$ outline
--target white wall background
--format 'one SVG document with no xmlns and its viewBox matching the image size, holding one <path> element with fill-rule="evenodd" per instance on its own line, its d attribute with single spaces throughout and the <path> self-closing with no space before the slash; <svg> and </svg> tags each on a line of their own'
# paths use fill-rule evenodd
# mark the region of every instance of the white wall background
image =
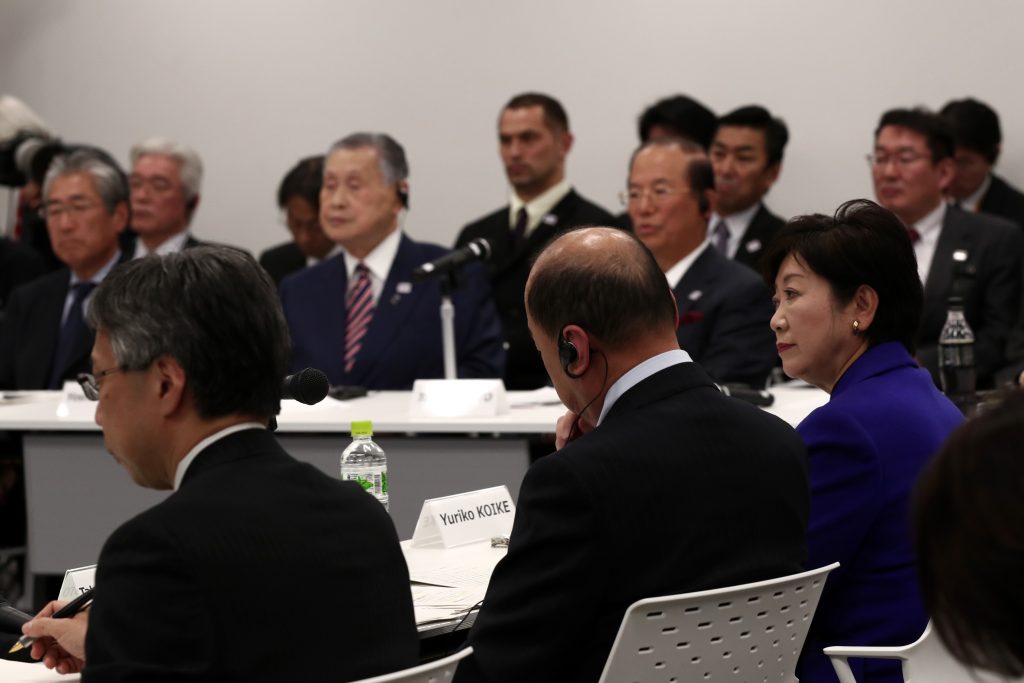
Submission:
<svg viewBox="0 0 1024 683">
<path fill-rule="evenodd" d="M 865 156 L 880 112 L 890 107 L 923 104 L 937 109 L 949 98 L 974 95 L 1000 112 L 1004 131 L 1003 174 L 1024 183 L 1024 95 L 1021 91 L 1023 4 L 1014 0 L 632 0 L 625 2 L 574 0 L 200 0 L 1 0 L 0 5 L 0 92 L 20 96 L 66 140 L 100 144 L 126 163 L 131 143 L 157 133 L 195 146 L 207 165 L 202 201 L 193 226 L 197 236 L 241 245 L 255 252 L 287 238 L 273 199 L 279 179 L 299 157 L 323 151 L 335 139 L 359 129 L 384 130 L 403 142 L 410 160 L 412 208 L 405 227 L 414 236 L 450 245 L 462 224 L 505 203 L 506 188 L 496 149 L 495 117 L 508 96 L 523 90 L 549 91 L 566 105 L 577 141 L 569 161 L 569 177 L 582 193 L 616 212 L 629 154 L 636 142 L 635 119 L 644 106 L 666 95 L 685 91 L 720 113 L 746 103 L 762 103 L 786 120 L 792 133 L 781 178 L 768 199 L 781 215 L 833 210 L 843 199 L 872 195 Z"/>
</svg>

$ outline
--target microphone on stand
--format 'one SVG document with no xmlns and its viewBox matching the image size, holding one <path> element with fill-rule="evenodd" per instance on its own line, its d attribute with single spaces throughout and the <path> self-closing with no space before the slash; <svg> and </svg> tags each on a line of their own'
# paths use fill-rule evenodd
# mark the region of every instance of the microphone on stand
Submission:
<svg viewBox="0 0 1024 683">
<path fill-rule="evenodd" d="M 475 260 L 488 260 L 492 252 L 491 244 L 484 238 L 477 238 L 460 248 L 452 251 L 433 261 L 423 264 L 412 271 L 412 277 L 414 281 L 419 282 L 432 277 L 444 274 L 456 269 L 465 263 Z"/>
<path fill-rule="evenodd" d="M 320 370 L 313 368 L 307 368 L 299 372 L 285 377 L 282 384 L 282 399 L 292 399 L 307 405 L 315 405 L 326 397 L 330 388 L 327 376 Z"/>
</svg>

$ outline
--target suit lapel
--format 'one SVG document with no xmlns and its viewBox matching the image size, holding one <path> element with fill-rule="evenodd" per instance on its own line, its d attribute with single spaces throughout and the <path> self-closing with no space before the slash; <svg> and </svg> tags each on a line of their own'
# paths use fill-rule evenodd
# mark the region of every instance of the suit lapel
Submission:
<svg viewBox="0 0 1024 683">
<path fill-rule="evenodd" d="M 22 338 L 32 344 L 31 348 L 24 348 L 21 362 L 24 369 L 24 381 L 20 385 L 45 388 L 49 379 L 50 367 L 53 362 L 61 326 L 62 315 L 70 281 L 70 271 L 63 270 L 60 277 L 54 277 L 53 281 L 38 302 L 38 312 L 30 318 L 33 322 L 31 329 L 26 331 Z"/>
<path fill-rule="evenodd" d="M 404 234 L 374 310 L 372 319 L 353 369 L 352 378 L 356 383 L 366 384 L 369 370 L 388 367 L 382 358 L 387 356 L 387 349 L 406 326 L 406 322 L 422 296 L 438 287 L 437 283 L 430 281 L 413 284 L 410 278 L 411 271 L 423 262 L 419 257 L 415 244 Z"/>
<path fill-rule="evenodd" d="M 692 263 L 678 283 L 675 289 L 678 307 L 682 316 L 692 308 L 697 306 L 706 293 L 707 288 L 712 285 L 716 274 L 716 258 L 723 258 L 713 246 L 708 246 L 700 256 Z"/>
<path fill-rule="evenodd" d="M 541 220 L 537 227 L 531 232 L 526 240 L 511 252 L 507 262 L 501 265 L 495 272 L 495 278 L 500 278 L 509 271 L 516 272 L 522 261 L 539 252 L 546 243 L 564 228 L 567 217 L 572 211 L 578 199 L 575 190 L 571 189 Z M 509 237 L 510 232 L 506 224 L 505 254 L 510 250 L 511 244 Z M 493 260 L 500 262 L 497 257 Z"/>
<path fill-rule="evenodd" d="M 944 318 L 947 305 L 946 299 L 953 279 L 954 264 L 953 255 L 958 250 L 965 250 L 970 257 L 971 245 L 969 226 L 962 219 L 964 215 L 961 210 L 954 207 L 947 207 L 942 226 L 924 287 L 926 320 L 937 315 Z"/>
</svg>

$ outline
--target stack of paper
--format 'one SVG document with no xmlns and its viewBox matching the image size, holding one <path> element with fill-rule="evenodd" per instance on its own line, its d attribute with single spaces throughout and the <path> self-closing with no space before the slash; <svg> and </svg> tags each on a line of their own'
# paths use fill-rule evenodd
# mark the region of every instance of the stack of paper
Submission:
<svg viewBox="0 0 1024 683">
<path fill-rule="evenodd" d="M 410 574 L 417 625 L 460 619 L 483 600 L 490 577 L 496 564 L 505 554 L 505 548 L 491 548 L 489 541 L 451 549 L 423 549 L 410 547 L 409 542 L 404 542 L 403 547 Z"/>
</svg>

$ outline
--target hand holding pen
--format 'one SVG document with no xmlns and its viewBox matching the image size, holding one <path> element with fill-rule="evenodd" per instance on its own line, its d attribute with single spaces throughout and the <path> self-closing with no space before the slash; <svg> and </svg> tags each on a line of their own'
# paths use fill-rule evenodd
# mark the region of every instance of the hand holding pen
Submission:
<svg viewBox="0 0 1024 683">
<path fill-rule="evenodd" d="M 41 659 L 48 668 L 55 669 L 62 674 L 80 672 L 85 663 L 84 643 L 87 626 L 87 614 L 84 610 L 91 604 L 94 589 L 90 589 L 65 605 L 55 601 L 48 604 L 33 619 L 22 627 L 24 635 L 10 651 L 14 652 L 30 645 L 32 646 L 31 656 L 35 659 Z"/>
</svg>

